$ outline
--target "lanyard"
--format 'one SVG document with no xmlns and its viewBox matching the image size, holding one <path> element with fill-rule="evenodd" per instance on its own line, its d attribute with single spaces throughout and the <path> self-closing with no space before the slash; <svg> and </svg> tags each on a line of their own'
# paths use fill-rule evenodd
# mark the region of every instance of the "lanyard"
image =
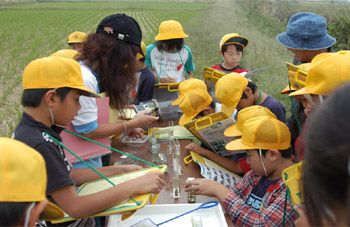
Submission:
<svg viewBox="0 0 350 227">
<path fill-rule="evenodd" d="M 256 105 L 260 105 L 259 104 L 261 98 L 261 94 L 262 94 L 260 90 L 259 91 L 259 95 Z"/>
</svg>

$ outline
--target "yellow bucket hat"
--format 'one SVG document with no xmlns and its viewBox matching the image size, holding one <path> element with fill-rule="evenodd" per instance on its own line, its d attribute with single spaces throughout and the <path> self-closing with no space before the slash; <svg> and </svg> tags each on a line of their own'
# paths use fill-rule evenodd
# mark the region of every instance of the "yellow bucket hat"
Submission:
<svg viewBox="0 0 350 227">
<path fill-rule="evenodd" d="M 236 44 L 240 45 L 244 48 L 248 45 L 249 41 L 246 37 L 242 36 L 241 36 L 237 33 L 230 33 L 225 35 L 224 35 L 220 41 L 220 50 L 221 50 L 223 45 Z"/>
<path fill-rule="evenodd" d="M 37 59 L 29 63 L 24 70 L 23 75 L 23 89 L 50 89 L 66 87 L 77 89 L 83 91 L 82 95 L 93 97 L 101 97 L 86 87 L 85 87 L 82 76 L 80 66 L 78 62 L 72 59 L 65 58 L 59 57 L 45 57 L 43 58 Z"/>
<path fill-rule="evenodd" d="M 187 92 L 194 89 L 199 89 L 207 91 L 207 87 L 203 81 L 195 78 L 191 78 L 180 83 L 178 88 L 179 94 L 178 98 L 171 103 L 171 105 L 177 105 L 181 102 L 180 101 L 186 92 Z M 174 91 L 176 91 L 175 89 Z"/>
<path fill-rule="evenodd" d="M 229 142 L 226 146 L 226 150 L 243 150 L 262 149 L 267 150 L 271 149 L 284 150 L 290 147 L 291 136 L 288 127 L 282 122 L 276 119 L 277 118 L 262 116 L 264 117 L 258 117 L 252 118 L 244 122 L 243 126 L 242 135 L 241 139 L 239 139 Z"/>
<path fill-rule="evenodd" d="M 74 32 L 69 35 L 67 44 L 76 43 L 80 43 L 85 42 L 88 36 L 88 34 L 83 32 L 76 31 Z"/>
<path fill-rule="evenodd" d="M 184 113 L 181 117 L 179 121 L 179 125 L 184 125 L 190 121 L 199 113 L 206 107 L 209 106 L 213 99 L 212 98 L 206 90 L 198 89 L 193 89 L 195 90 L 191 90 L 184 94 L 179 103 L 179 107 Z"/>
<path fill-rule="evenodd" d="M 285 63 L 288 69 L 288 74 L 289 82 L 291 86 L 291 88 L 290 90 L 289 83 L 281 92 L 281 94 L 289 94 L 291 89 L 292 92 L 300 89 L 304 87 L 305 87 L 306 79 L 308 71 L 308 70 L 310 67 L 310 63 L 306 63 L 299 65 L 295 65 L 287 62 Z"/>
<path fill-rule="evenodd" d="M 63 50 L 59 50 L 50 55 L 50 57 L 60 57 L 72 59 L 77 60 L 75 59 L 79 58 L 80 54 L 78 51 L 71 49 L 61 49 Z"/>
<path fill-rule="evenodd" d="M 350 80 L 350 51 L 341 51 L 334 53 L 323 53 L 318 55 L 312 60 L 307 76 L 306 80 L 305 87 L 297 91 L 291 93 L 289 96 L 303 95 L 307 94 L 324 95 L 328 95 L 334 90 L 346 82 Z"/>
<path fill-rule="evenodd" d="M 254 106 L 247 107 L 239 111 L 237 117 L 237 124 L 233 125 L 229 127 L 224 131 L 224 135 L 228 137 L 233 137 L 242 136 L 243 125 L 246 120 L 250 119 L 255 117 L 266 116 L 272 117 L 277 119 L 276 115 L 269 110 L 268 108 L 258 105 L 252 105 Z"/>
<path fill-rule="evenodd" d="M 157 37 L 156 35 L 155 40 L 164 40 L 175 39 L 184 38 L 188 37 L 188 35 L 184 33 L 183 27 L 182 26 L 178 21 L 172 20 L 162 21 L 159 27 L 159 31 Z"/>
<path fill-rule="evenodd" d="M 282 178 L 285 184 L 288 188 L 294 205 L 297 205 L 303 202 L 302 193 L 302 162 L 300 162 L 283 170 L 282 174 Z"/>
<path fill-rule="evenodd" d="M 221 112 L 224 112 L 227 116 L 231 116 L 240 100 L 241 100 L 244 88 L 246 88 L 248 84 L 248 79 L 241 75 L 242 74 L 234 73 L 230 73 L 220 78 L 217 82 L 215 86 L 215 97 L 222 103 Z"/>
<path fill-rule="evenodd" d="M 47 199 L 46 195 L 47 179 L 45 162 L 40 153 L 20 141 L 13 139 L 2 137 L 0 140 L 0 177 L 1 181 L 0 194 L 0 202 L 39 202 Z M 63 211 L 50 201 L 40 216 L 40 220 L 54 220 L 63 218 L 64 214 Z"/>
</svg>

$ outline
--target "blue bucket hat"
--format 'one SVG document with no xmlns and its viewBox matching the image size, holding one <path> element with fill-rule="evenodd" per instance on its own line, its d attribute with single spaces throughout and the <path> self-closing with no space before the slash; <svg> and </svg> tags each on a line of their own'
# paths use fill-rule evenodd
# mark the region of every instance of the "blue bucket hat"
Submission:
<svg viewBox="0 0 350 227">
<path fill-rule="evenodd" d="M 336 39 L 327 34 L 327 23 L 325 18 L 319 15 L 313 13 L 304 12 L 295 14 L 289 19 L 286 32 L 277 35 L 277 39 L 280 43 L 288 48 L 303 50 L 318 50 L 328 48 L 332 46 L 336 41 Z"/>
</svg>

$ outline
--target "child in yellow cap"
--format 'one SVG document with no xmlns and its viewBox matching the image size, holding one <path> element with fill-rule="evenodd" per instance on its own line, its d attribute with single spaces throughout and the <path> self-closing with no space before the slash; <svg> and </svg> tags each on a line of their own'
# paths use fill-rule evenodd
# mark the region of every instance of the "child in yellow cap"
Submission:
<svg viewBox="0 0 350 227">
<path fill-rule="evenodd" d="M 129 197 L 137 194 L 152 193 L 159 193 L 164 184 L 164 175 L 160 173 L 152 173 L 123 183 L 98 193 L 80 197 L 76 192 L 75 187 L 92 180 L 96 180 L 100 178 L 95 172 L 89 169 L 72 169 L 71 164 L 67 160 L 63 151 L 61 138 L 59 134 L 64 129 L 56 125 L 65 126 L 69 124 L 80 108 L 79 97 L 83 95 L 91 97 L 99 97 L 96 93 L 88 89 L 84 84 L 79 63 L 72 59 L 57 57 L 48 57 L 35 60 L 28 64 L 23 73 L 23 89 L 22 104 L 26 109 L 19 123 L 14 132 L 14 138 L 20 140 L 38 151 L 45 159 L 48 177 L 46 195 L 56 203 L 69 215 L 77 219 L 93 215 L 111 207 Z M 126 172 L 141 169 L 141 166 L 131 165 L 100 167 L 98 171 L 107 177 Z M 82 220 L 78 220 L 73 224 L 89 225 L 93 225 L 93 219 L 90 218 Z"/>
<path fill-rule="evenodd" d="M 159 27 L 159 33 L 154 39 L 158 41 L 148 46 L 147 45 L 146 58 L 145 64 L 150 67 L 155 74 L 156 83 L 173 83 L 180 82 L 193 77 L 193 73 L 195 69 L 193 61 L 192 54 L 190 48 L 186 45 L 184 45 L 184 38 L 189 37 L 184 32 L 182 25 L 178 21 L 172 20 L 168 20 L 162 22 Z"/>
<path fill-rule="evenodd" d="M 257 86 L 252 82 L 243 76 L 237 73 L 230 73 L 220 78 L 217 82 L 215 88 L 215 96 L 222 104 L 221 111 L 225 113 L 229 116 L 237 109 L 238 111 L 244 108 L 254 105 L 258 105 L 266 107 L 278 117 L 276 118 L 285 123 L 286 121 L 286 117 L 285 108 L 275 99 L 271 96 L 259 90 Z"/>
<path fill-rule="evenodd" d="M 288 127 L 282 122 L 274 118 L 264 116 L 252 118 L 244 122 L 242 134 L 242 138 L 231 142 L 225 146 L 229 150 L 246 150 L 247 154 L 247 162 L 253 170 L 246 173 L 243 179 L 229 189 L 218 182 L 214 182 L 208 179 L 196 179 L 186 183 L 187 191 L 193 190 L 195 194 L 213 196 L 219 200 L 226 212 L 231 218 L 235 226 L 282 226 L 283 222 L 287 226 L 293 226 L 296 216 L 293 212 L 289 204 L 285 208 L 286 187 L 281 177 L 282 171 L 286 168 L 294 164 L 291 158 L 290 141 L 290 135 Z"/>
<path fill-rule="evenodd" d="M 67 44 L 71 47 L 71 49 L 78 51 L 80 54 L 83 48 L 83 43 L 87 40 L 88 34 L 84 32 L 76 31 L 75 31 L 68 36 L 68 40 Z"/>
<path fill-rule="evenodd" d="M 246 153 L 238 153 L 238 152 L 230 157 L 224 157 L 217 154 L 194 143 L 189 143 L 185 148 L 186 150 L 195 152 L 206 157 L 215 162 L 221 166 L 237 174 L 244 174 L 250 170 L 250 166 L 246 162 Z M 224 135 L 228 137 L 234 137 L 239 138 L 242 134 L 242 128 L 245 121 L 251 118 L 262 116 L 267 116 L 271 117 L 276 118 L 276 117 L 270 110 L 265 107 L 255 105 L 242 109 L 238 114 L 237 123 L 229 127 L 225 130 Z"/>
<path fill-rule="evenodd" d="M 35 150 L 18 140 L 2 137 L 0 140 L 0 177 L 1 181 L 0 194 L 0 211 L 1 215 L 0 220 L 0 226 L 35 226 L 36 220 L 54 220 L 63 218 L 63 211 L 54 204 L 48 201 L 46 197 L 46 188 L 47 178 L 45 162 L 42 156 Z"/>
<path fill-rule="evenodd" d="M 239 64 L 243 55 L 243 49 L 248 45 L 249 41 L 246 37 L 242 36 L 237 33 L 230 33 L 225 35 L 224 35 L 220 41 L 220 55 L 221 55 L 223 59 L 223 63 L 214 65 L 211 66 L 211 68 L 219 70 L 224 72 L 227 73 L 235 72 L 241 74 L 241 75 L 245 75 L 248 71 L 240 66 Z"/>
</svg>

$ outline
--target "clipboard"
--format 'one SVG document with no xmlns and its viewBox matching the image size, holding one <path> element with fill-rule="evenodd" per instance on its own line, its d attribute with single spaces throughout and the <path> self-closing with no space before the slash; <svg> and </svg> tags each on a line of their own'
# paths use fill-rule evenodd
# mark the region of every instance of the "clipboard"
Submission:
<svg viewBox="0 0 350 227">
<path fill-rule="evenodd" d="M 169 101 L 174 101 L 178 96 L 178 92 L 174 92 L 179 90 L 178 89 L 180 83 L 159 83 L 154 85 L 153 98 L 154 100 L 155 98 L 158 102 Z"/>
<path fill-rule="evenodd" d="M 233 118 L 229 118 L 226 114 L 222 112 L 217 112 L 219 113 L 214 113 L 195 120 L 188 123 L 184 125 L 187 129 L 207 147 L 217 154 L 222 156 L 226 156 L 231 155 L 237 153 L 237 151 L 230 151 L 226 150 L 225 145 L 229 142 L 236 139 L 235 137 L 228 137 L 224 136 L 224 131 L 229 127 L 236 123 L 236 122 Z"/>
<path fill-rule="evenodd" d="M 216 83 L 219 79 L 225 75 L 226 75 L 226 73 L 219 70 L 214 69 L 209 67 L 204 67 L 204 79 L 205 81 L 210 82 L 216 84 Z"/>
<path fill-rule="evenodd" d="M 156 167 L 152 167 L 113 176 L 107 178 L 115 184 L 115 186 L 113 186 L 108 182 L 104 179 L 95 180 L 95 181 L 88 182 L 79 187 L 77 192 L 79 196 L 82 196 L 95 193 L 112 187 L 118 187 L 118 184 L 122 183 L 129 180 L 142 176 L 150 172 L 160 171 L 164 173 L 168 167 L 165 165 L 160 165 L 161 168 Z M 139 205 L 130 199 L 129 198 L 123 201 L 115 206 L 108 209 L 97 214 L 88 217 L 104 216 L 129 211 L 133 211 L 141 208 L 145 206 L 149 199 L 152 204 L 157 200 L 158 194 L 153 197 L 151 192 L 146 194 L 138 195 L 133 197 L 136 201 L 140 203 Z M 64 218 L 57 220 L 51 222 L 54 224 L 76 220 L 65 213 Z"/>
<path fill-rule="evenodd" d="M 212 161 L 192 151 L 190 151 L 190 155 L 187 156 L 184 160 L 185 164 L 188 164 L 193 161 L 199 165 L 201 169 L 201 175 L 206 178 L 213 180 L 222 184 L 230 188 L 243 178 Z"/>
</svg>

